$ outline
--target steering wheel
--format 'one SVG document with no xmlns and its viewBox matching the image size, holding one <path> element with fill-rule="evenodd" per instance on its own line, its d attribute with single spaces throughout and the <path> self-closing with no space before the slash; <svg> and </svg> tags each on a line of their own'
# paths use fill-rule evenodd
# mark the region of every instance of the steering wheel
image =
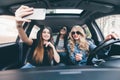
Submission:
<svg viewBox="0 0 120 80">
<path fill-rule="evenodd" d="M 94 49 L 89 55 L 87 61 L 87 65 L 93 65 L 92 60 L 97 54 L 97 52 L 107 47 L 108 47 L 113 44 L 116 43 L 120 42 L 120 39 L 111 39 L 107 41 L 105 41 L 103 42 Z"/>
</svg>

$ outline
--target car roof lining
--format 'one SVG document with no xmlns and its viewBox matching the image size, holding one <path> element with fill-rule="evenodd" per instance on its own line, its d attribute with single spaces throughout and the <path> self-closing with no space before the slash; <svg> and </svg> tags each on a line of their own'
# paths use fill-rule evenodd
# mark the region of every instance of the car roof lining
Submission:
<svg viewBox="0 0 120 80">
<path fill-rule="evenodd" d="M 107 13 L 116 11 L 115 8 L 116 10 L 115 6 L 118 5 L 120 5 L 120 1 L 118 0 L 109 0 L 111 1 L 107 0 L 73 0 L 75 1 L 69 0 L 9 0 L 11 1 L 7 0 L 1 0 L 0 3 L 0 9 L 1 9 L 0 11 L 2 14 L 1 10 L 2 10 L 1 8 L 9 8 L 9 11 L 13 14 L 19 6 L 23 5 L 27 5 L 33 7 L 41 8 L 54 9 L 58 9 L 56 8 L 61 9 L 59 8 L 64 9 L 82 9 L 86 11 L 90 11 L 94 12 L 92 11 L 96 12 Z"/>
<path fill-rule="evenodd" d="M 73 20 L 73 25 L 74 23 L 78 23 L 78 21 L 80 21 L 79 24 L 85 23 L 83 22 L 85 21 L 89 18 L 88 16 L 95 13 L 95 12 L 99 12 L 106 13 L 111 12 L 114 8 L 112 5 L 104 4 L 105 5 L 93 2 L 89 2 L 86 0 L 75 0 L 74 2 L 70 0 L 61 0 L 62 1 L 48 0 L 54 3 L 49 3 L 49 2 L 45 0 L 42 0 L 38 2 L 31 2 L 22 4 L 23 5 L 25 5 L 37 8 L 49 8 L 47 9 L 55 8 L 53 9 L 57 8 L 60 9 L 58 8 L 68 9 L 66 8 L 71 9 L 81 9 L 85 10 L 82 12 L 85 14 L 82 14 L 82 13 L 76 16 L 68 16 L 72 19 L 69 20 L 69 18 L 65 17 L 66 15 L 64 17 L 60 17 L 56 16 L 58 17 L 55 16 L 55 18 L 59 18 L 57 20 L 59 21 L 57 23 L 56 19 L 52 19 L 54 18 L 53 16 L 49 17 L 51 16 L 48 16 L 45 21 L 41 21 L 42 24 L 45 24 L 46 22 L 46 25 L 50 23 L 50 21 L 56 21 L 56 25 L 61 19 L 60 18 L 63 18 L 61 22 L 62 23 L 64 24 L 65 23 L 71 20 Z M 9 7 L 11 8 L 8 10 L 12 11 L 10 12 L 14 14 L 14 12 L 15 12 L 17 8 L 21 6 L 21 4 L 18 4 L 17 5 L 13 5 Z M 68 2 L 70 4 L 72 5 L 70 6 L 71 5 L 66 6 L 64 5 Z M 62 3 L 60 7 L 60 3 L 63 1 L 63 5 Z M 57 6 L 59 7 L 55 7 L 55 5 L 53 5 L 55 2 L 56 6 Z M 89 13 L 92 12 L 91 14 Z M 98 7 L 95 7 L 96 6 Z M 63 20 L 64 19 L 66 20 Z"/>
<path fill-rule="evenodd" d="M 53 3 L 51 3 L 51 4 L 46 2 L 43 0 L 40 2 L 35 2 L 23 3 L 22 5 L 25 5 L 36 8 L 40 8 L 53 9 L 79 9 L 91 11 L 97 11 L 105 13 L 112 11 L 114 9 L 113 5 L 100 3 L 94 2 L 89 2 L 85 0 L 86 1 L 81 1 L 83 0 L 73 2 L 72 0 L 71 2 L 69 1 L 70 2 L 66 1 L 67 2 L 64 1 L 63 5 L 62 3 L 61 5 L 57 4 L 57 1 L 53 6 Z M 10 10 L 12 10 L 13 13 L 19 6 L 21 6 L 21 4 L 16 4 L 18 5 L 11 5 Z M 66 3 L 67 3 L 67 4 L 64 4 Z M 68 4 L 69 3 L 69 5 L 67 5 Z M 55 5 L 56 4 L 56 7 Z"/>
<path fill-rule="evenodd" d="M 71 26 L 75 24 L 77 24 L 81 25 L 85 23 L 87 23 L 85 22 L 91 18 L 88 17 L 96 13 L 97 12 L 104 13 L 108 13 L 114 11 L 114 4 L 113 6 L 110 2 L 109 4 L 109 0 L 108 0 L 105 2 L 102 0 L 96 1 L 98 0 L 73 0 L 75 1 L 69 0 L 9 0 L 11 1 L 7 0 L 7 2 L 5 2 L 2 0 L 0 4 L 2 3 L 2 5 L 0 5 L 1 6 L 5 6 L 9 7 L 9 11 L 13 14 L 11 15 L 14 15 L 14 13 L 18 7 L 20 7 L 22 5 L 26 5 L 37 8 L 43 8 L 54 9 L 56 8 L 61 9 L 59 8 L 68 9 L 66 8 L 71 9 L 83 9 L 84 11 L 79 15 L 64 15 L 60 16 L 62 15 L 56 16 L 58 15 L 51 16 L 53 15 L 47 15 L 46 19 L 43 21 L 37 21 L 35 22 L 39 25 L 48 25 L 52 27 L 52 26 L 56 27 L 54 26 L 62 26 L 64 25 Z M 103 1 L 103 3 L 102 3 L 99 1 Z M 96 17 L 91 17 L 94 18 Z"/>
<path fill-rule="evenodd" d="M 15 4 L 21 4 L 31 2 L 41 3 L 42 2 L 46 3 L 47 6 L 52 7 L 56 7 L 54 8 L 59 7 L 76 7 L 77 5 L 78 4 L 82 2 L 84 2 L 84 1 L 89 3 L 90 2 L 94 2 L 105 3 L 109 4 L 120 5 L 120 1 L 118 0 L 73 0 L 75 1 L 69 0 L 0 0 L 0 7 L 7 6 L 11 6 Z"/>
<path fill-rule="evenodd" d="M 103 4 L 97 2 L 94 0 L 75 0 L 74 2 L 70 0 L 21 0 L 17 2 L 17 0 L 11 0 L 13 1 L 3 2 L 5 1 L 0 1 L 1 2 L 0 4 L 3 3 L 5 7 L 6 4 L 8 8 L 9 6 L 9 10 L 10 12 L 6 11 L 6 13 L 10 13 L 11 12 L 12 14 L 13 16 L 17 8 L 21 6 L 21 5 L 25 5 L 37 8 L 41 8 L 54 9 L 56 8 L 61 9 L 59 8 L 64 9 L 83 9 L 83 11 L 80 15 L 79 17 L 81 20 L 81 22 L 87 21 L 84 19 L 88 19 L 88 16 L 93 14 L 97 12 L 104 13 L 108 13 L 113 11 L 114 10 L 114 6 L 110 4 L 104 3 L 105 4 L 101 3 Z M 0 6 L 2 6 L 1 4 Z M 11 3 L 8 3 L 9 2 Z"/>
</svg>

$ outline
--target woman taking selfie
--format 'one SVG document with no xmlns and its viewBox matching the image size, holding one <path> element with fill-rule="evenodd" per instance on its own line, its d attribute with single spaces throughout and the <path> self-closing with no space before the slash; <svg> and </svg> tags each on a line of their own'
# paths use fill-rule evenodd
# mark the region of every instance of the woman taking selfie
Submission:
<svg viewBox="0 0 120 80">
<path fill-rule="evenodd" d="M 21 67 L 24 68 L 30 68 L 42 66 L 50 66 L 54 63 L 51 62 L 56 61 L 54 62 L 58 63 L 60 62 L 60 58 L 53 44 L 52 33 L 52 29 L 51 31 L 50 27 L 44 26 L 44 28 L 42 28 L 38 31 L 37 35 L 37 39 L 35 40 L 28 38 L 28 37 L 25 32 L 22 26 L 23 22 L 29 22 L 31 21 L 22 17 L 32 14 L 33 14 L 34 10 L 34 9 L 27 6 L 21 6 L 21 7 L 17 9 L 15 13 L 16 21 L 17 28 L 19 35 L 19 36 L 22 40 L 24 42 L 31 47 L 31 50 L 27 57 L 27 61 L 25 65 L 26 66 Z"/>
</svg>

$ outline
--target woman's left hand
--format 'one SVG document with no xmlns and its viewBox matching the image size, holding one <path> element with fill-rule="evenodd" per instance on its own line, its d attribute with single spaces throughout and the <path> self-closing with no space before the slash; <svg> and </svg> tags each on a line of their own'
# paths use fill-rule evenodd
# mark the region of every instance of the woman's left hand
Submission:
<svg viewBox="0 0 120 80">
<path fill-rule="evenodd" d="M 107 41 L 111 39 L 118 39 L 119 38 L 118 34 L 114 33 L 110 33 L 112 34 L 107 35 L 105 39 L 105 41 Z"/>
</svg>

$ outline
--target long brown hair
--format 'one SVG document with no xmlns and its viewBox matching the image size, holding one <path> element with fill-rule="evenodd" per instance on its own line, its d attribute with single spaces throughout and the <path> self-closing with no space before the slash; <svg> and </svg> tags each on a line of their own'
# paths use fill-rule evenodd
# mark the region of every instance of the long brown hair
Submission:
<svg viewBox="0 0 120 80">
<path fill-rule="evenodd" d="M 44 46 L 44 41 L 42 37 L 42 33 L 44 29 L 48 29 L 50 32 L 50 39 L 49 40 L 52 44 L 53 42 L 52 35 L 52 31 L 50 27 L 46 27 L 45 25 L 45 27 L 39 30 L 37 36 L 37 44 L 38 44 L 36 48 L 35 49 L 33 57 L 36 61 L 37 62 L 41 62 L 42 63 L 44 55 L 44 47 L 43 44 Z M 48 54 L 50 61 L 53 59 L 53 50 L 50 46 L 48 49 Z"/>
<path fill-rule="evenodd" d="M 76 26 L 72 26 L 74 27 L 72 28 L 70 34 L 69 35 L 70 41 L 69 39 L 70 47 L 71 51 L 73 52 L 74 51 L 75 41 L 73 38 L 72 33 L 73 29 L 75 29 L 79 31 L 81 34 L 80 35 L 80 39 L 78 45 L 79 43 L 79 49 L 85 50 L 88 51 L 89 50 L 89 46 L 87 40 L 86 39 L 86 35 L 84 31 L 81 26 L 77 25 L 74 25 Z"/>
</svg>

